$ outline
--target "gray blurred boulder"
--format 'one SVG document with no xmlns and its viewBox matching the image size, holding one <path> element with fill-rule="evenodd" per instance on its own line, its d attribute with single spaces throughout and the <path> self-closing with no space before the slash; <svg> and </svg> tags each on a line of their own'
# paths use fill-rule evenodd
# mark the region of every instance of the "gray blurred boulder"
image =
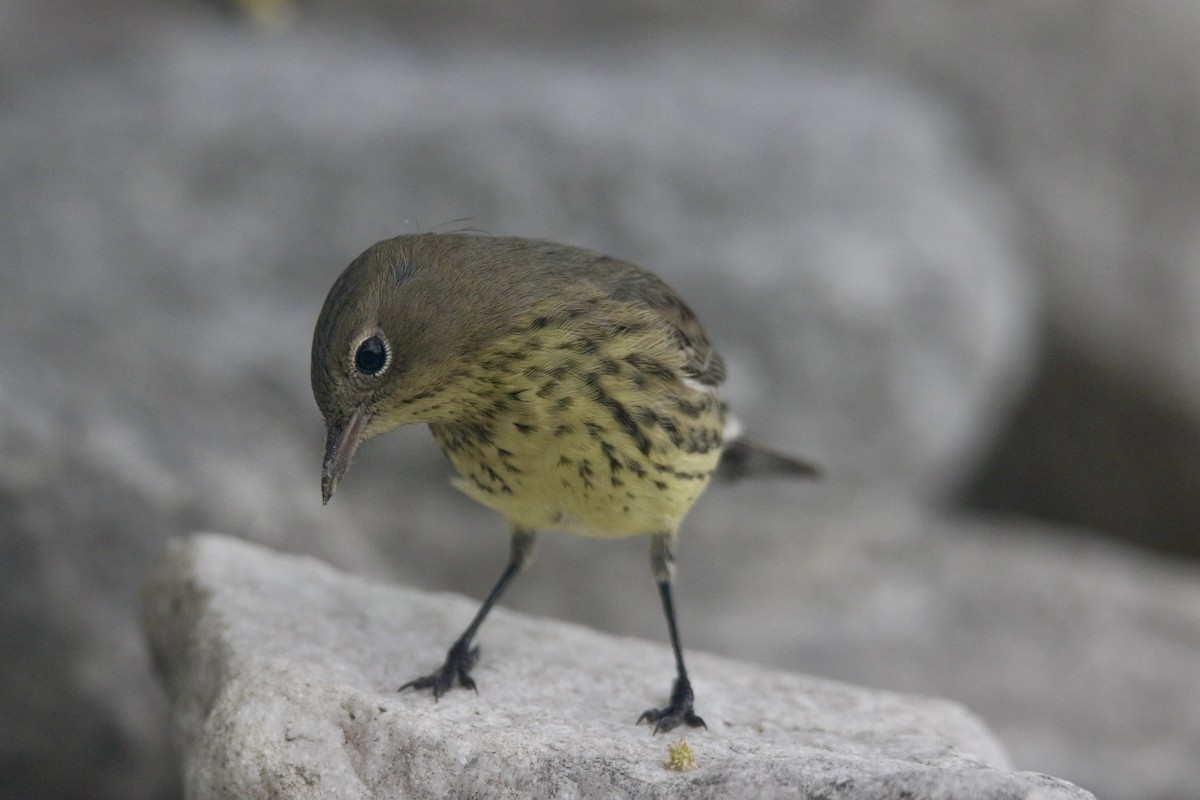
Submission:
<svg viewBox="0 0 1200 800">
<path fill-rule="evenodd" d="M 891 63 L 941 97 L 955 97 L 981 153 L 1018 206 L 1027 253 L 1046 298 L 1048 346 L 1033 387 L 969 495 L 972 505 L 1041 516 L 1110 532 L 1156 548 L 1200 554 L 1200 347 L 1200 113 L 1200 6 L 1190 0 L 1047 3 L 1034 0 L 994 3 L 919 0 L 905 4 L 849 3 L 837 38 L 852 52 Z"/>
<path fill-rule="evenodd" d="M 660 697 L 672 660 L 667 646 L 603 636 L 579 627 L 497 610 L 483 636 L 487 653 L 476 672 L 480 692 L 454 691 L 435 703 L 423 693 L 396 694 L 395 685 L 441 656 L 445 639 L 473 614 L 475 602 L 447 595 L 428 595 L 347 576 L 309 558 L 286 556 L 211 533 L 179 542 L 161 563 L 147 590 L 146 627 L 169 691 L 184 752 L 185 790 L 189 798 L 336 798 L 486 796 L 676 797 L 1035 798 L 1091 798 L 1091 794 L 1041 774 L 1009 772 L 1002 750 L 978 721 L 953 703 L 861 689 L 693 653 L 695 686 L 710 727 L 687 735 L 691 758 L 671 762 L 671 739 L 632 724 L 638 708 Z"/>
<path fill-rule="evenodd" d="M 861 15 L 854 36 L 863 48 L 885 49 L 907 63 L 928 69 L 929 82 L 944 90 L 962 92 L 978 111 L 969 118 L 1029 218 L 1036 263 L 1048 289 L 1051 319 L 1059 332 L 1108 367 L 1122 371 L 1161 396 L 1185 405 L 1200 418 L 1200 271 L 1200 239 L 1196 234 L 1200 213 L 1200 116 L 1195 112 L 1200 71 L 1200 7 L 1187 0 L 1167 0 L 1150 6 L 1133 0 L 1100 4 L 1047 4 L 1036 0 L 966 5 L 948 0 L 919 0 L 902 7 L 877 6 Z"/>
</svg>

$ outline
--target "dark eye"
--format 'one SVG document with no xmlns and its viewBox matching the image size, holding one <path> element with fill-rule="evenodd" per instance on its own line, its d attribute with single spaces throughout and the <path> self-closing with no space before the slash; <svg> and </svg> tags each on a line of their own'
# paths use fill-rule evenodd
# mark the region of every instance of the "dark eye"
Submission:
<svg viewBox="0 0 1200 800">
<path fill-rule="evenodd" d="M 372 336 L 361 343 L 356 351 L 354 360 L 356 369 L 361 373 L 372 376 L 377 375 L 385 369 L 388 363 L 388 348 L 383 339 L 377 336 Z"/>
</svg>

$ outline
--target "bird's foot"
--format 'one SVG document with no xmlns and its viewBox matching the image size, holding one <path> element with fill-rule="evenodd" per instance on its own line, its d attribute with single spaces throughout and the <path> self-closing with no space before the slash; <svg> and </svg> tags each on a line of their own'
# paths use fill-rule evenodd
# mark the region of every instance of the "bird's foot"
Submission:
<svg viewBox="0 0 1200 800">
<path fill-rule="evenodd" d="M 689 681 L 681 676 L 675 682 L 669 706 L 661 709 L 649 709 L 642 713 L 636 722 L 648 721 L 654 723 L 653 733 L 668 732 L 682 724 L 686 724 L 691 727 L 707 727 L 703 719 L 696 715 L 693 710 L 693 692 Z"/>
<path fill-rule="evenodd" d="M 431 674 L 414 679 L 400 686 L 397 692 L 410 688 L 420 690 L 432 688 L 435 701 L 452 688 L 456 679 L 462 687 L 477 691 L 476 684 L 469 674 L 477 661 L 479 654 L 479 647 L 471 648 L 467 642 L 459 641 L 451 647 L 442 666 Z"/>
</svg>

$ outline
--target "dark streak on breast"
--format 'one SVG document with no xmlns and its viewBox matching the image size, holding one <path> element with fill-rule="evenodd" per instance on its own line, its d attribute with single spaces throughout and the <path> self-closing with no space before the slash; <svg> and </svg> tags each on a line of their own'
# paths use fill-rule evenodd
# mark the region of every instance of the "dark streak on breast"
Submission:
<svg viewBox="0 0 1200 800">
<path fill-rule="evenodd" d="M 633 417 L 623 404 L 607 393 L 600 384 L 595 375 L 590 375 L 584 380 L 591 396 L 601 405 L 607 409 L 619 426 L 634 442 L 640 452 L 647 456 L 652 448 L 652 442 L 642 429 L 638 426 Z"/>
</svg>

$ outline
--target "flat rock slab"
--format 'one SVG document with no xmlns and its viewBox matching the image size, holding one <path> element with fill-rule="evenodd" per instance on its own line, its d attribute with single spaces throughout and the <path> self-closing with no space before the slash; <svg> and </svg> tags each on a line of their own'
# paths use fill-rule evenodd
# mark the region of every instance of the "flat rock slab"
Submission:
<svg viewBox="0 0 1200 800">
<path fill-rule="evenodd" d="M 422 593 L 349 576 L 309 557 L 286 555 L 228 537 L 205 533 L 174 543 L 148 582 L 145 625 L 169 694 L 185 763 L 187 798 L 599 797 L 1000 798 L 1090 798 L 1089 792 L 1042 774 L 1008 772 L 1006 754 L 980 721 L 960 706 L 941 700 L 871 690 L 762 668 L 702 653 L 688 654 L 699 709 L 709 728 L 659 735 L 633 723 L 642 709 L 666 702 L 674 666 L 666 645 L 602 634 L 578 626 L 497 610 L 481 632 L 482 658 L 475 672 L 479 693 L 458 689 L 435 703 L 427 693 L 395 691 L 401 683 L 434 667 L 475 610 L 476 602 L 463 597 Z M 680 772 L 667 766 L 672 750 L 686 737 L 695 765 Z"/>
</svg>

